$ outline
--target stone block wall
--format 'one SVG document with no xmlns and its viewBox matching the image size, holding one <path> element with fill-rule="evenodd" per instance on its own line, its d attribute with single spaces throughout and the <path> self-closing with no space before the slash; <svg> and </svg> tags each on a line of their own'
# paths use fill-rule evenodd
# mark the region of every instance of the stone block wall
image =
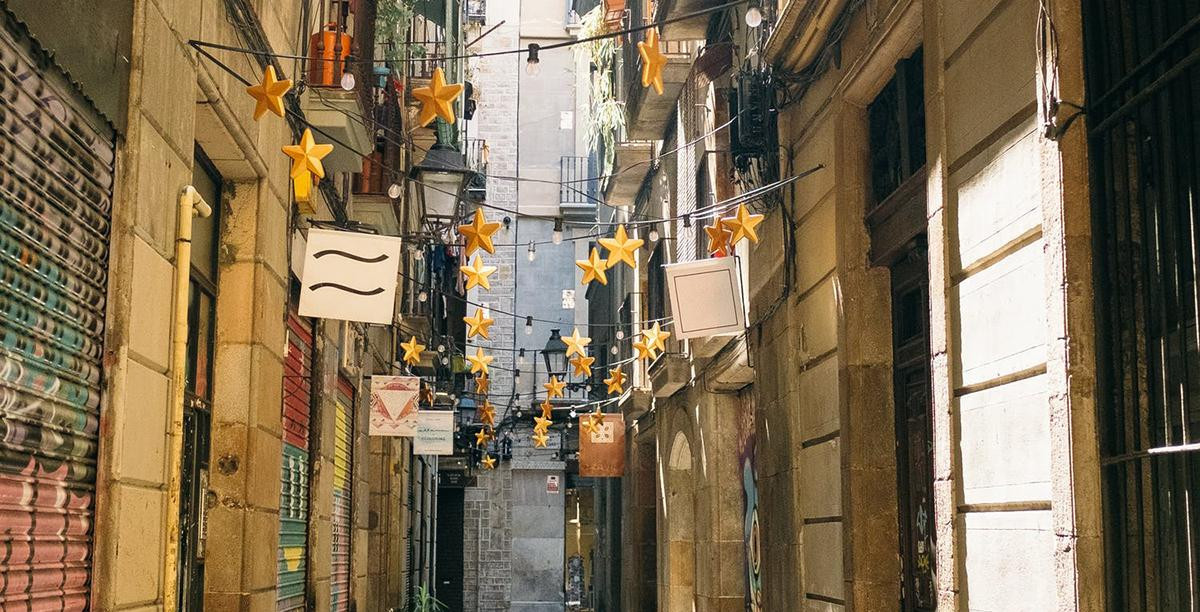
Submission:
<svg viewBox="0 0 1200 612">
<path fill-rule="evenodd" d="M 507 611 L 511 606 L 512 560 L 513 479 L 511 465 L 501 461 L 495 470 L 480 474 L 477 487 L 469 487 L 464 490 L 464 547 L 463 575 L 464 610 L 468 612 Z"/>
</svg>

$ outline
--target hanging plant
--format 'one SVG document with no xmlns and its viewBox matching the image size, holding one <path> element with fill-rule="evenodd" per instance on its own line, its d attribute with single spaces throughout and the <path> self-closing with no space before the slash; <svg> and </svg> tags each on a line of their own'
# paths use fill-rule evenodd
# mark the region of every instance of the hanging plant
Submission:
<svg viewBox="0 0 1200 612">
<path fill-rule="evenodd" d="M 379 0 L 377 8 L 377 35 L 383 44 L 385 61 L 389 69 L 395 73 L 400 73 L 399 62 L 403 59 L 407 36 L 414 14 L 413 6 L 405 0 Z"/>
<path fill-rule="evenodd" d="M 596 67 L 591 76 L 590 91 L 591 108 L 588 135 L 588 146 L 593 151 L 603 143 L 604 157 L 602 161 L 602 174 L 608 174 L 611 169 L 616 144 L 625 134 L 625 111 L 623 102 L 616 99 L 613 89 L 613 71 L 618 48 L 614 37 L 605 37 L 582 45 L 582 52 L 586 52 L 591 65 Z M 584 38 L 596 36 L 609 32 L 609 24 L 605 22 L 603 4 L 594 8 L 582 17 L 579 37 Z"/>
</svg>

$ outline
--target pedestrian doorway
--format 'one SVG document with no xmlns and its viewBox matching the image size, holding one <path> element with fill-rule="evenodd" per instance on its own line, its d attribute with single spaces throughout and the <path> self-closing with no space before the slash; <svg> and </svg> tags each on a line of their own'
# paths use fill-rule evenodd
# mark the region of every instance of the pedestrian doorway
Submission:
<svg viewBox="0 0 1200 612">
<path fill-rule="evenodd" d="M 868 107 L 870 197 L 866 220 L 871 236 L 871 263 L 890 269 L 895 450 L 896 454 L 899 546 L 901 566 L 901 611 L 910 612 L 936 609 L 933 497 L 933 461 L 932 416 L 929 338 L 929 287 L 926 248 L 926 206 L 925 125 L 922 51 L 918 49 L 912 56 L 897 63 L 895 74 Z"/>
<path fill-rule="evenodd" d="M 438 486 L 437 499 L 438 517 L 436 532 L 435 562 L 437 581 L 436 597 L 445 605 L 445 612 L 462 612 L 465 604 L 463 591 L 464 579 L 464 488 L 454 487 Z"/>
</svg>

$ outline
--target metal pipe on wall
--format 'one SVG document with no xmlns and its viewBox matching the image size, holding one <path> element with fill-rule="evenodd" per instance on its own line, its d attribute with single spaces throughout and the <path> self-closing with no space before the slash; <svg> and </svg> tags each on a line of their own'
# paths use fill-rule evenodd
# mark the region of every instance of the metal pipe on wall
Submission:
<svg viewBox="0 0 1200 612">
<path fill-rule="evenodd" d="M 171 389 L 167 491 L 166 538 L 163 560 L 163 612 L 173 612 L 177 609 L 178 583 L 179 542 L 185 390 L 192 231 L 194 216 L 207 217 L 213 213 L 211 207 L 192 185 L 188 185 L 181 191 L 178 203 L 173 296 L 173 311 L 171 349 Z"/>
</svg>

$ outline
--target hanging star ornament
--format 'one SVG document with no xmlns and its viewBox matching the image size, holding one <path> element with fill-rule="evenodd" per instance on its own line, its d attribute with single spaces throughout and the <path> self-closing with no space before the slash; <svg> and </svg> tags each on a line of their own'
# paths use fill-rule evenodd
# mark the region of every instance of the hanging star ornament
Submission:
<svg viewBox="0 0 1200 612">
<path fill-rule="evenodd" d="M 591 365 L 595 362 L 596 358 L 594 357 L 580 355 L 572 359 L 569 363 L 573 366 L 574 374 L 575 376 L 586 377 L 591 377 Z"/>
<path fill-rule="evenodd" d="M 733 233 L 730 239 L 731 245 L 736 243 L 743 238 L 748 238 L 751 242 L 758 243 L 758 237 L 754 228 L 763 221 L 763 215 L 759 214 L 751 214 L 745 204 L 740 204 L 734 216 L 722 219 L 723 224 Z"/>
<path fill-rule="evenodd" d="M 284 116 L 283 96 L 292 88 L 292 80 L 278 80 L 273 65 L 268 65 L 265 69 L 261 83 L 246 88 L 246 92 L 256 100 L 256 104 L 253 114 L 254 120 L 258 120 L 269 111 L 280 117 Z"/>
<path fill-rule="evenodd" d="M 553 406 L 549 399 L 545 399 L 539 406 L 542 411 L 541 417 L 545 419 L 550 419 L 552 414 Z"/>
<path fill-rule="evenodd" d="M 477 308 L 476 313 L 470 317 L 463 317 L 464 322 L 468 325 L 467 334 L 467 338 L 478 336 L 490 340 L 489 333 L 489 327 L 495 323 L 493 319 L 486 317 L 482 308 Z"/>
<path fill-rule="evenodd" d="M 549 381 L 543 385 L 547 392 L 547 400 L 557 397 L 562 397 L 566 385 L 565 381 L 560 381 L 557 377 L 552 375 Z"/>
<path fill-rule="evenodd" d="M 732 233 L 726 226 L 724 222 L 721 218 L 716 218 L 713 224 L 704 228 L 709 240 L 708 250 L 710 255 L 721 257 L 728 255 L 728 251 L 730 244 L 730 240 Z"/>
<path fill-rule="evenodd" d="M 586 356 L 585 347 L 589 345 L 591 341 L 591 337 L 580 336 L 578 328 L 574 328 L 571 335 L 562 337 L 563 342 L 567 345 L 566 356 L 570 357 L 574 355 Z"/>
<path fill-rule="evenodd" d="M 455 123 L 453 103 L 463 90 L 463 84 L 446 84 L 443 68 L 436 68 L 432 76 L 429 86 L 412 89 L 412 96 L 422 104 L 417 121 L 419 127 L 427 126 L 436 117 L 440 117 L 451 125 Z"/>
<path fill-rule="evenodd" d="M 466 289 L 469 290 L 477 286 L 483 287 L 486 291 L 491 289 L 488 277 L 498 269 L 494 266 L 485 266 L 479 256 L 476 256 L 470 265 L 466 265 L 460 266 L 460 270 L 464 275 L 466 279 Z"/>
<path fill-rule="evenodd" d="M 416 366 L 421 361 L 421 353 L 426 347 L 418 343 L 416 338 L 413 335 L 408 342 L 400 345 L 404 350 L 403 361 L 410 366 Z"/>
<path fill-rule="evenodd" d="M 490 426 L 494 426 L 495 408 L 489 401 L 485 400 L 480 409 L 480 413 L 479 417 L 482 424 Z"/>
<path fill-rule="evenodd" d="M 618 225 L 613 238 L 601 238 L 598 243 L 608 250 L 606 268 L 612 268 L 622 261 L 632 268 L 636 268 L 634 254 L 644 243 L 643 239 L 629 238 L 624 225 Z"/>
<path fill-rule="evenodd" d="M 482 446 L 486 444 L 489 440 L 490 436 L 485 428 L 480 430 L 475 434 L 476 442 L 477 446 Z"/>
<path fill-rule="evenodd" d="M 537 432 L 532 437 L 535 447 L 546 448 L 548 440 L 549 439 L 547 434 L 543 432 Z"/>
<path fill-rule="evenodd" d="M 598 427 L 597 423 L 593 419 L 591 415 L 581 417 L 581 428 L 584 433 L 589 435 L 595 433 Z"/>
<path fill-rule="evenodd" d="M 471 372 L 472 374 L 481 373 L 487 376 L 488 372 L 489 364 L 494 360 L 494 356 L 485 355 L 482 348 L 477 348 L 475 355 L 471 356 L 467 356 L 467 360 L 471 363 Z"/>
<path fill-rule="evenodd" d="M 626 380 L 626 376 L 618 366 L 617 368 L 611 369 L 609 378 L 603 380 L 609 394 L 618 394 L 623 393 L 623 386 Z"/>
<path fill-rule="evenodd" d="M 670 337 L 670 333 L 662 330 L 659 323 L 655 322 L 652 328 L 641 331 L 644 344 L 656 351 L 661 352 L 666 352 L 665 340 Z"/>
<path fill-rule="evenodd" d="M 310 129 L 305 129 L 299 144 L 281 147 L 283 152 L 293 159 L 290 174 L 292 180 L 295 199 L 299 202 L 309 202 L 314 181 L 313 176 L 324 179 L 324 170 L 321 160 L 333 150 L 333 146 L 329 144 L 316 144 Z"/>
<path fill-rule="evenodd" d="M 607 266 L 604 261 L 600 257 L 597 249 L 593 247 L 589 255 L 588 259 L 580 260 L 576 260 L 576 264 L 584 273 L 580 284 L 585 285 L 594 280 L 603 285 L 607 285 L 607 276 L 605 272 Z"/>
<path fill-rule="evenodd" d="M 552 423 L 552 419 L 541 417 L 535 417 L 535 422 L 534 431 L 538 433 L 543 433 L 547 431 L 549 427 Z"/>
<path fill-rule="evenodd" d="M 465 250 L 468 257 L 477 250 L 481 248 L 490 254 L 494 254 L 495 250 L 492 235 L 502 226 L 498 222 L 487 222 L 481 209 L 476 209 L 471 223 L 458 226 L 458 233 L 467 239 Z"/>
<path fill-rule="evenodd" d="M 478 394 L 487 394 L 490 387 L 490 378 L 486 375 L 482 375 L 475 378 L 475 392 Z"/>
<path fill-rule="evenodd" d="M 656 354 L 653 345 L 648 346 L 645 342 L 638 341 L 633 343 L 632 346 L 635 350 L 637 359 L 646 360 L 652 360 L 656 358 Z"/>
<path fill-rule="evenodd" d="M 644 41 L 638 42 L 638 52 L 642 63 L 641 78 L 643 87 L 653 86 L 658 95 L 663 95 L 663 78 L 662 71 L 667 62 L 667 58 L 662 53 L 659 48 L 659 32 L 653 28 L 647 31 Z"/>
<path fill-rule="evenodd" d="M 481 461 L 483 467 L 488 470 L 494 470 L 496 463 L 496 459 L 485 453 Z"/>
</svg>

